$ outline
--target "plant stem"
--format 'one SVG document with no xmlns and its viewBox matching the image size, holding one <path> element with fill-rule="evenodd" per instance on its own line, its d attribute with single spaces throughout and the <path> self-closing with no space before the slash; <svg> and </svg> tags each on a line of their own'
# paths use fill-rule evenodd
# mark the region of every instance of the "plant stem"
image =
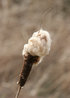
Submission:
<svg viewBox="0 0 70 98">
<path fill-rule="evenodd" d="M 19 98 L 18 97 L 21 90 L 21 85 L 20 87 L 19 85 L 18 90 L 16 94 L 15 98 Z"/>
</svg>

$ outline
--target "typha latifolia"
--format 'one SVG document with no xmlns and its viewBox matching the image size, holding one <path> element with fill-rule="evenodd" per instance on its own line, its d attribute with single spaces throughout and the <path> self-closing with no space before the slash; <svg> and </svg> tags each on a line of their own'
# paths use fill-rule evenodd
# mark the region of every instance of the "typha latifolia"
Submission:
<svg viewBox="0 0 70 98">
<path fill-rule="evenodd" d="M 32 37 L 29 39 L 27 44 L 25 44 L 23 49 L 22 54 L 24 58 L 23 62 L 23 66 L 22 70 L 20 74 L 20 78 L 18 83 L 19 87 L 18 91 L 15 98 L 18 98 L 19 94 L 19 93 L 21 89 L 25 84 L 26 82 L 32 67 L 32 66 L 36 64 L 36 65 L 40 63 L 41 63 L 41 62 L 45 56 L 49 54 L 50 49 L 51 45 L 51 38 L 49 32 L 46 31 L 42 29 L 41 29 L 38 31 L 33 33 Z"/>
</svg>

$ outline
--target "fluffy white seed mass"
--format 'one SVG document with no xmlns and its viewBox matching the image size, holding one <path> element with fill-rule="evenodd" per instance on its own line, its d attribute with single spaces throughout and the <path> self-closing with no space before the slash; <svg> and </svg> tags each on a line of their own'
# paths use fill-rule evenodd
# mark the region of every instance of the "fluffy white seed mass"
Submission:
<svg viewBox="0 0 70 98">
<path fill-rule="evenodd" d="M 45 55 L 48 55 L 50 50 L 51 44 L 51 40 L 49 32 L 46 31 L 41 29 L 41 30 L 38 31 L 33 33 L 32 37 L 28 40 L 28 44 L 25 44 L 24 47 L 22 54 L 23 55 L 27 55 L 25 54 L 29 53 L 34 56 L 38 56 L 42 59 Z"/>
</svg>

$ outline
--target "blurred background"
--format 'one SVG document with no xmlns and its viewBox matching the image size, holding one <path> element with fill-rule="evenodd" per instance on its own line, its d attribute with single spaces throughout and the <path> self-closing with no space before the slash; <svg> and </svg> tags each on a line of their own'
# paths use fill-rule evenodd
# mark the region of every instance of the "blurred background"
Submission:
<svg viewBox="0 0 70 98">
<path fill-rule="evenodd" d="M 15 95 L 17 91 L 18 85 L 17 87 L 17 82 L 19 79 L 19 74 L 22 68 L 23 64 L 22 50 L 24 45 L 35 31 L 38 31 L 41 27 L 49 32 L 51 32 L 50 33 L 52 40 L 52 45 L 51 50 L 49 56 L 46 56 L 41 64 L 38 65 L 40 66 L 33 66 L 32 70 L 30 74 L 27 82 L 23 89 L 21 91 L 19 98 L 70 98 L 70 0 L 0 0 L 0 98 L 15 98 Z"/>
</svg>

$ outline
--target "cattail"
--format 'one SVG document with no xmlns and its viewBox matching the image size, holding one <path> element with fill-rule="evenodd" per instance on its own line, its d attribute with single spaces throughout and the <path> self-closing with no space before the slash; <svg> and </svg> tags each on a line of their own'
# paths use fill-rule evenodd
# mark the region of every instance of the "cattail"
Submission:
<svg viewBox="0 0 70 98">
<path fill-rule="evenodd" d="M 41 29 L 42 30 L 36 31 L 38 32 L 33 33 L 32 37 L 28 40 L 28 44 L 25 44 L 24 47 L 22 54 L 24 58 L 24 61 L 22 70 L 20 76 L 19 82 L 18 83 L 19 87 L 18 91 L 16 95 L 16 98 L 18 98 L 19 93 L 21 89 L 25 84 L 26 82 L 32 67 L 34 64 L 39 64 L 42 60 L 44 57 L 44 56 L 49 54 L 51 44 L 51 40 L 50 36 L 48 32 Z"/>
</svg>

